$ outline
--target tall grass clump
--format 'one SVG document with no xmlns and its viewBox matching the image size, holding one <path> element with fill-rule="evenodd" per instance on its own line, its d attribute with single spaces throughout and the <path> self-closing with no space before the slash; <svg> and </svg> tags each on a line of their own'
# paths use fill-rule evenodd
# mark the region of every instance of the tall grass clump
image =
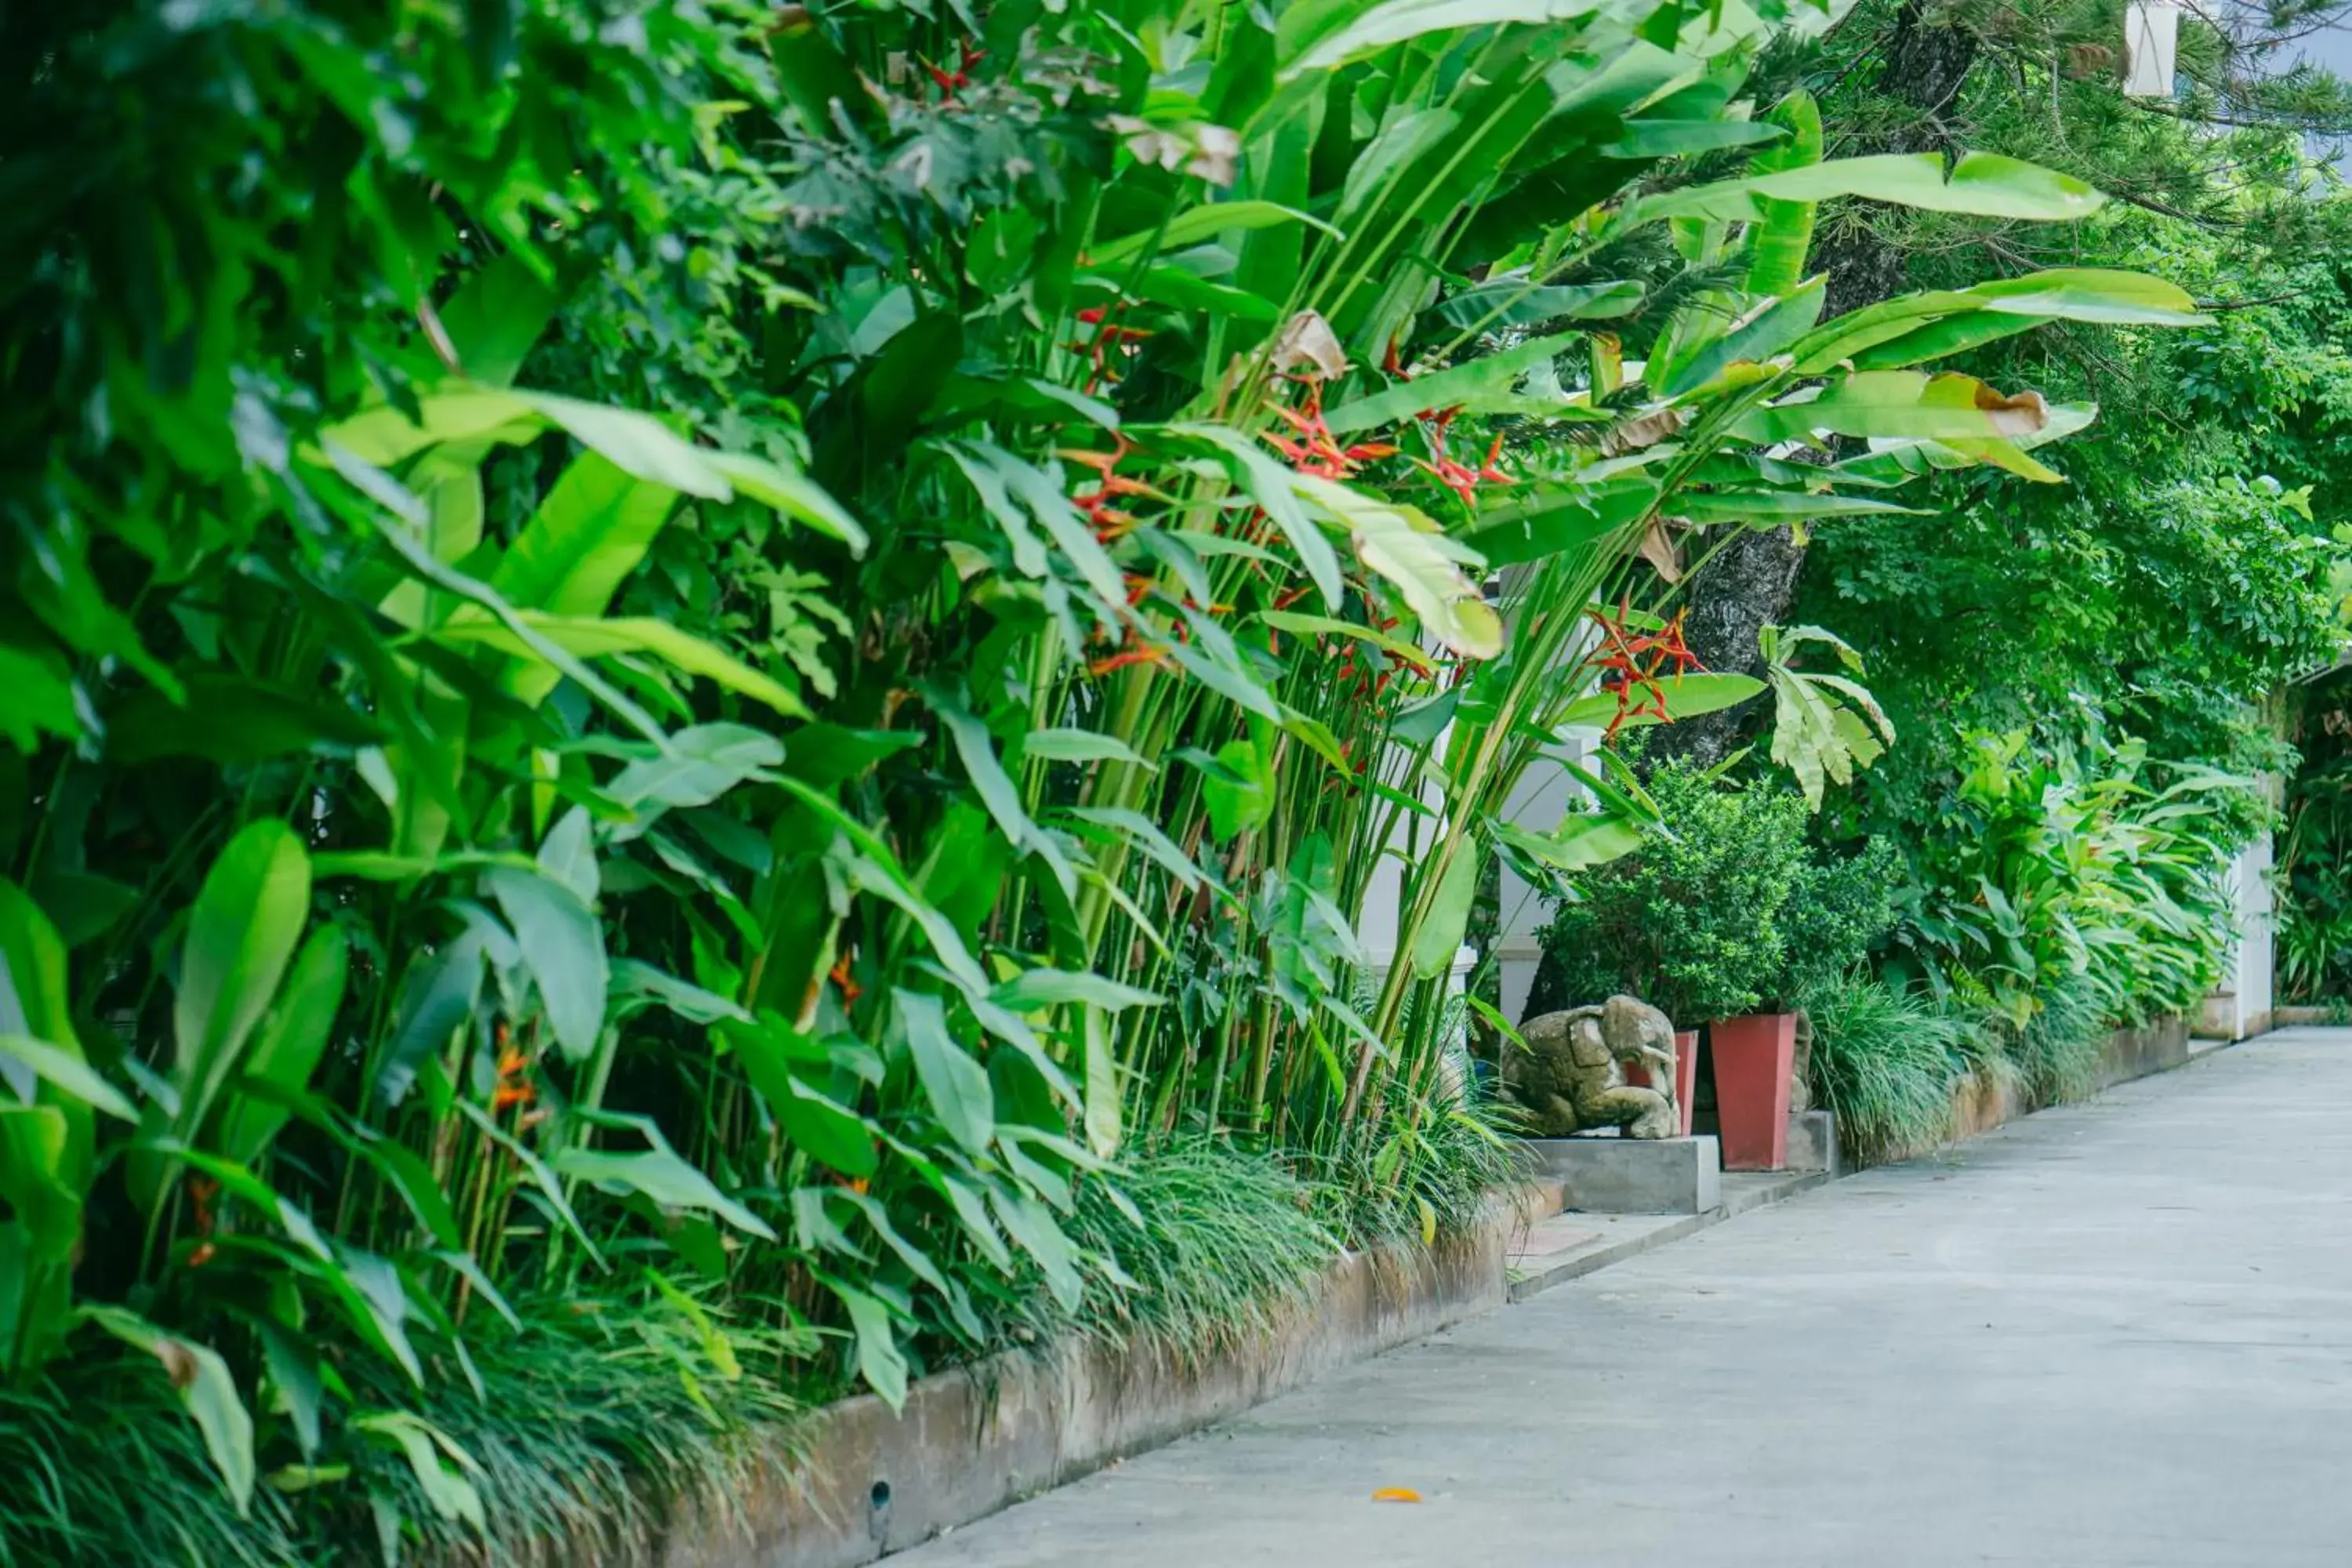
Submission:
<svg viewBox="0 0 2352 1568">
<path fill-rule="evenodd" d="M 1069 1231 L 1079 1245 L 1112 1258 L 1129 1282 L 1124 1289 L 1089 1293 L 1075 1315 L 1063 1315 L 1043 1289 L 1034 1292 L 1027 1337 L 1045 1339 L 1070 1329 L 1099 1342 L 1137 1344 L 1181 1360 L 1194 1359 L 1270 1331 L 1309 1300 L 1315 1284 L 1339 1250 L 1338 1239 L 1313 1214 L 1314 1193 L 1282 1161 L 1197 1135 L 1176 1140 L 1125 1166 L 1115 1185 L 1090 1182 L 1079 1194 Z"/>
<path fill-rule="evenodd" d="M 2017 1070 L 2020 1085 L 2035 1104 L 2054 1104 L 2084 1098 L 2095 1089 L 2101 1051 L 2109 1033 L 2109 1020 L 2094 988 L 2080 980 L 2056 982 L 2042 994 L 2038 1008 L 2021 1027 L 2004 1031 L 2003 1050 Z"/>
<path fill-rule="evenodd" d="M 1851 978 L 1818 987 L 1805 1001 L 1814 1033 L 1810 1075 L 1816 1102 L 1833 1112 L 1845 1154 L 1855 1164 L 1874 1163 L 1939 1142 L 1951 1132 L 1954 1090 L 1969 1073 L 1977 1027 L 1968 1019 L 1946 1009 L 1924 994 L 1868 978 Z"/>
<path fill-rule="evenodd" d="M 1441 1100 L 1425 1121 L 1412 1127 L 1364 1126 L 1304 1160 L 1314 1173 L 1326 1219 L 1354 1247 L 1417 1237 L 1425 1243 L 1470 1229 L 1485 1216 L 1493 1194 L 1525 1174 L 1524 1158 L 1510 1136 L 1519 1131 L 1517 1110 L 1501 1102 L 1466 1096 L 1457 1100 Z"/>
</svg>

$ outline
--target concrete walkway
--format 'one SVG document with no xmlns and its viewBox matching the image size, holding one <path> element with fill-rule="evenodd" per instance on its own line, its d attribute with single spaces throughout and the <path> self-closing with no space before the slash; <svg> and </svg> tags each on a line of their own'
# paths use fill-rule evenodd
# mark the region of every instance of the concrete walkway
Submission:
<svg viewBox="0 0 2352 1568">
<path fill-rule="evenodd" d="M 893 1568 L 1161 1568 L 1620 1564 L 1918 1567 L 1996 1563 L 2050 1568 L 2343 1568 L 2352 1550 L 2352 1029 L 2288 1031 L 2006 1128 L 1938 1159 L 1864 1173 L 1348 1370 L 1237 1419 L 892 1559 Z M 1413 1488 L 1421 1504 L 1370 1501 L 1381 1488 Z"/>
</svg>

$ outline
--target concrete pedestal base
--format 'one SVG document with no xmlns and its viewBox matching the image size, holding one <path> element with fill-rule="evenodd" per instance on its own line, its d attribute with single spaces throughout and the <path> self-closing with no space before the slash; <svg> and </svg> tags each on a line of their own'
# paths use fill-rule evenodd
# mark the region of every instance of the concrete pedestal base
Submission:
<svg viewBox="0 0 2352 1568">
<path fill-rule="evenodd" d="M 1529 1140 L 1525 1146 L 1535 1155 L 1540 1173 L 1560 1181 L 1568 1208 L 1596 1214 L 1699 1214 L 1714 1209 L 1721 1202 L 1718 1142 L 1710 1136 L 1647 1141 L 1609 1137 Z"/>
<path fill-rule="evenodd" d="M 1832 1112 L 1818 1109 L 1791 1114 L 1788 1121 L 1786 1157 L 1786 1168 L 1791 1172 L 1836 1175 L 1843 1173 Z"/>
</svg>

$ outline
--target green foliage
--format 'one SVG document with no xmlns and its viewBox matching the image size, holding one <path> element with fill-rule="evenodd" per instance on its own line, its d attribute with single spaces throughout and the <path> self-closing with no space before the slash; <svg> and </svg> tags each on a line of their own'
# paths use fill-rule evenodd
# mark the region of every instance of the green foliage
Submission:
<svg viewBox="0 0 2352 1568">
<path fill-rule="evenodd" d="M 1654 773 L 1648 787 L 1660 810 L 1662 824 L 1633 853 L 1581 875 L 1541 935 L 1545 959 L 1529 1006 L 1534 1012 L 1597 1001 L 1620 992 L 1647 1000 L 1685 1028 L 1756 1010 L 1789 972 L 1790 955 L 1782 912 L 1806 876 L 1803 801 L 1790 793 L 1727 785 L 1677 762 Z"/>
<path fill-rule="evenodd" d="M 1903 845 L 1913 867 L 1904 942 L 1921 957 L 1897 965 L 2006 1016 L 2028 1076 L 2046 1096 L 2080 1084 L 2086 1044 L 2107 1025 L 2192 1006 L 2222 952 L 2219 863 L 2265 825 L 2261 792 L 2221 781 L 2294 766 L 2273 721 L 2272 694 L 2332 663 L 2344 641 L 2344 416 L 2352 406 L 2352 296 L 2340 258 L 2352 208 L 2300 134 L 2341 129 L 2345 89 L 2326 76 L 2243 68 L 2296 20 L 2285 12 L 2189 19 L 2180 43 L 2188 94 L 2175 106 L 2119 98 L 2107 68 L 2118 23 L 2114 6 L 1921 9 L 1867 0 L 1814 50 L 1784 53 L 1777 63 L 1822 91 L 1824 118 L 1860 145 L 1916 144 L 1918 109 L 1878 67 L 1897 30 L 1955 72 L 1956 88 L 1934 111 L 1937 135 L 2043 161 L 2126 196 L 2063 236 L 1914 209 L 1847 209 L 1830 221 L 1828 243 L 1884 268 L 1889 286 L 2033 289 L 2040 267 L 2146 268 L 2183 289 L 2204 316 L 2179 331 L 2147 331 L 2130 312 L 1982 335 L 1964 318 L 1947 345 L 1988 380 L 2029 379 L 2054 399 L 2099 401 L 2099 425 L 2058 458 L 2071 483 L 2042 486 L 1987 468 L 1936 473 L 1914 495 L 1946 513 L 1931 535 L 1886 514 L 1845 514 L 1815 529 L 1793 612 L 1869 652 L 1873 689 L 1903 742 L 1826 811 L 1824 837 L 1876 836 Z M 2334 945 L 2318 904 L 2302 904 L 2282 928 L 2282 970 L 2291 984 L 2324 971 Z M 1984 283 L 1984 257 L 2016 278 Z M 2092 1024 L 2042 1023 L 2089 1009 Z"/>
<path fill-rule="evenodd" d="M 2027 1034 L 2038 1013 L 2059 1007 L 2091 1017 L 2092 1026 L 2069 1021 L 2032 1047 L 2037 1084 L 2071 1085 L 2074 1044 L 2087 1033 L 2189 1010 L 2219 979 L 2235 923 L 2226 881 L 2229 857 L 2262 808 L 2252 781 L 2195 764 L 2153 763 L 2137 743 L 2112 747 L 2096 735 L 2043 759 L 2029 755 L 2024 732 L 1974 736 L 1975 759 L 1946 816 L 1917 842 L 1896 971 L 1924 977 L 1935 989 L 1988 1007 Z"/>
<path fill-rule="evenodd" d="M 436 1389 L 413 1418 L 430 1425 L 428 1469 L 446 1500 L 461 1480 L 481 1505 L 486 1543 L 467 1521 L 436 1507 L 406 1447 L 386 1437 L 359 1445 L 313 1472 L 298 1460 L 270 1476 L 243 1516 L 224 1498 L 194 1427 L 170 1415 L 173 1394 L 149 1358 L 80 1357 L 43 1388 L 0 1394 L 0 1458 L 21 1481 L 0 1509 L 0 1562 L 26 1564 L 87 1561 L 275 1564 L 311 1563 L 391 1533 L 413 1554 L 483 1552 L 490 1562 L 569 1560 L 646 1548 L 676 1503 L 724 1521 L 753 1474 L 789 1457 L 784 1425 L 798 1409 L 773 1375 L 807 1349 L 733 1321 L 722 1311 L 646 1289 L 518 1302 L 523 1328 L 478 1337 L 473 1358 L 483 1393 L 453 1383 Z M 398 1410 L 414 1394 L 362 1361 L 337 1396 L 362 1416 Z"/>
<path fill-rule="evenodd" d="M 1953 1132 L 1954 1092 L 1976 1067 L 1981 1053 L 1978 1025 L 1920 994 L 1864 976 L 1846 975 L 1820 984 L 1803 994 L 1813 1034 L 1808 1077 L 1815 1104 L 1832 1111 L 1846 1157 L 1860 1165 L 1908 1156 L 1944 1142 Z"/>
<path fill-rule="evenodd" d="M 2056 979 L 2042 987 L 2034 1014 L 2021 1026 L 2005 1020 L 1997 1022 L 2003 1058 L 2032 1103 L 2048 1104 L 2083 1098 L 2095 1087 L 2097 1068 L 2116 1016 L 2093 978 L 2070 976 Z"/>
<path fill-rule="evenodd" d="M 2089 185 L 2011 159 L 1831 160 L 1801 100 L 1759 122 L 1741 82 L 1768 43 L 1820 32 L 1822 6 L 1469 11 L 1355 5 L 957 13 L 495 0 L 452 8 L 47 6 L 0 22 L 22 89 L 0 112 L 10 406 L 0 499 L 0 1376 L 40 1445 L 71 1386 L 168 1431 L 112 1472 L 182 1500 L 199 1461 L 249 1519 L 148 1506 L 81 1477 L 27 1511 L 31 1557 L 105 1520 L 154 1555 L 272 1561 L 326 1534 L 487 1555 L 635 1526 L 634 1487 L 724 1489 L 737 1424 L 861 1381 L 879 1393 L 1043 1327 L 1203 1344 L 1289 1300 L 1328 1247 L 1467 1225 L 1511 1167 L 1492 1111 L 1453 1092 L 1462 1021 L 1444 979 L 1491 860 L 1553 887 L 1628 849 L 1711 892 L 1638 967 L 1700 1012 L 1749 1004 L 1782 962 L 1770 914 L 1793 879 L 1798 801 L 1668 779 L 1658 800 L 1607 752 L 1585 778 L 1596 808 L 1545 831 L 1504 819 L 1524 770 L 1563 740 L 1723 707 L 1755 687 L 1684 669 L 1664 610 L 1682 551 L 1790 514 L 1885 514 L 1889 485 L 1983 462 L 2018 471 L 2083 416 L 1919 363 L 1997 327 L 2185 313 L 2178 289 L 2113 271 L 1905 300 L 1902 363 L 1856 368 L 1887 319 L 1828 318 L 1802 259 L 1818 204 L 1843 197 L 2057 221 L 2098 208 Z M 1375 871 L 1406 868 L 1394 952 L 1360 942 Z M 1763 449 L 1849 436 L 1880 449 L 1808 466 Z"/>
<path fill-rule="evenodd" d="M 2303 759 L 2285 793 L 2284 821 L 2276 841 L 2273 885 L 2281 1001 L 2308 1005 L 2352 995 L 2352 685 L 2337 673 L 2297 690 L 2289 706 L 2294 739 Z"/>
<path fill-rule="evenodd" d="M 1092 1294 L 1074 1323 L 1051 1313 L 1024 1331 L 1042 1341 L 1073 1329 L 1111 1342 L 1139 1342 L 1178 1358 L 1197 1358 L 1247 1345 L 1306 1305 L 1339 1246 L 1313 1213 L 1317 1192 L 1276 1157 L 1249 1154 L 1212 1141 L 1189 1138 L 1123 1165 L 1115 1187 L 1095 1183 L 1083 1192 L 1070 1228 L 1081 1244 L 1118 1259 L 1134 1285 L 1116 1294 Z M 1041 1308 L 1051 1298 L 1038 1291 L 1030 1300 Z"/>
<path fill-rule="evenodd" d="M 1793 1007 L 1819 989 L 1835 984 L 1853 975 L 1897 924 L 1894 900 L 1903 868 L 1900 854 L 1890 842 L 1874 839 L 1851 855 L 1814 848 L 1801 861 L 1788 898 L 1778 917 L 1786 956 L 1781 971 L 1764 989 L 1769 1003 Z"/>
</svg>

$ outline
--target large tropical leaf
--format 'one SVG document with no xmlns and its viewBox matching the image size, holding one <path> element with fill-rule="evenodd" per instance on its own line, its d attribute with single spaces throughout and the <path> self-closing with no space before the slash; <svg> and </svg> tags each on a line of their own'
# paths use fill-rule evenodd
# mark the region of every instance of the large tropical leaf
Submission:
<svg viewBox="0 0 2352 1568">
<path fill-rule="evenodd" d="M 1677 216 L 1764 221 L 1771 216 L 1767 201 L 1814 203 L 1843 196 L 1855 196 L 1927 210 L 1989 217 L 2052 221 L 2075 220 L 2097 210 L 2105 198 L 2081 179 L 2018 160 L 1985 153 L 1966 153 L 1948 168 L 1942 153 L 1913 154 L 1881 154 L 1828 161 L 1644 197 L 1629 209 L 1628 221 L 1645 222 Z"/>
<path fill-rule="evenodd" d="M 1417 509 L 1375 498 L 1337 481 L 1302 474 L 1293 480 L 1297 491 L 1348 530 L 1359 558 L 1367 568 L 1393 584 L 1427 632 L 1465 658 L 1488 658 L 1500 652 L 1504 642 L 1501 622 L 1465 568 L 1484 564 L 1475 550 L 1450 538 Z"/>
</svg>

